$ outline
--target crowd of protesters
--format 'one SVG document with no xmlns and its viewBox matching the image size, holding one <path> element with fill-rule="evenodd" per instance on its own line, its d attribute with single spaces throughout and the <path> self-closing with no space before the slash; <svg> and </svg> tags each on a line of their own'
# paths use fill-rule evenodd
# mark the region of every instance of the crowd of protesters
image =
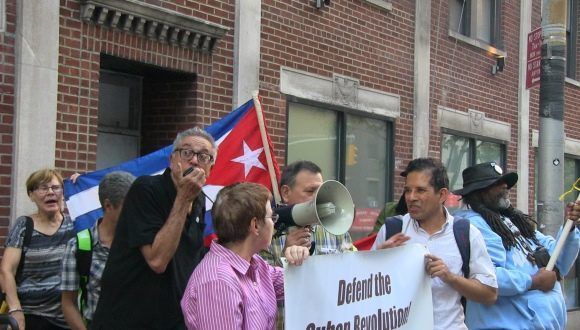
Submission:
<svg viewBox="0 0 580 330">
<path fill-rule="evenodd" d="M 218 194 L 211 210 L 214 229 L 219 239 L 204 247 L 205 211 L 206 197 L 202 190 L 217 157 L 217 146 L 211 135 L 200 129 L 194 128 L 179 133 L 174 141 L 168 167 L 163 174 L 136 178 L 125 172 L 111 172 L 100 181 L 99 194 L 103 215 L 92 228 L 77 233 L 64 205 L 63 179 L 57 170 L 43 169 L 32 173 L 26 183 L 27 194 L 36 206 L 35 213 L 16 218 L 8 235 L 0 269 L 0 281 L 9 313 L 21 329 L 271 329 L 282 326 L 283 318 L 278 313 L 284 299 L 283 271 L 278 262 L 283 255 L 291 265 L 299 265 L 310 256 L 354 250 L 349 235 L 335 236 L 324 232 L 322 228 L 300 228 L 273 241 L 274 225 L 278 217 L 272 207 L 272 195 L 265 187 L 252 183 L 238 183 L 223 188 Z M 532 219 L 509 204 L 507 193 L 517 182 L 517 173 L 504 173 L 497 164 L 488 162 L 469 167 L 463 171 L 463 188 L 453 192 L 463 198 L 465 209 L 453 214 L 443 205 L 450 193 L 446 169 L 439 161 L 428 157 L 411 160 L 402 175 L 406 180 L 395 218 L 381 217 L 373 250 L 387 249 L 410 243 L 426 244 L 430 252 L 425 257 L 425 271 L 431 277 L 435 329 L 565 329 L 566 311 L 559 279 L 569 271 L 580 249 L 580 232 L 573 225 L 554 270 L 545 270 L 545 261 L 554 250 L 556 240 L 535 230 Z M 294 204 L 311 200 L 322 183 L 321 169 L 312 162 L 300 161 L 286 166 L 282 175 L 281 190 L 285 203 Z M 580 203 L 567 205 L 566 217 L 579 225 Z M 465 260 L 462 251 L 467 245 L 470 250 L 469 260 Z M 466 238 L 457 235 L 463 229 Z"/>
</svg>

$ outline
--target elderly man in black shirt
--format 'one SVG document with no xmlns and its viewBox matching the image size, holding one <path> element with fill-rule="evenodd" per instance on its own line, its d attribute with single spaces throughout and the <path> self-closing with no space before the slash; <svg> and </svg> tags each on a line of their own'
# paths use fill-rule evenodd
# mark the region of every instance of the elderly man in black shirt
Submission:
<svg viewBox="0 0 580 330">
<path fill-rule="evenodd" d="M 109 257 L 102 279 L 102 292 L 91 327 L 93 329 L 185 329 L 184 322 L 179 303 L 191 274 L 202 258 L 205 251 L 203 241 L 205 198 L 202 189 L 214 163 L 217 150 L 214 139 L 206 132 L 196 127 L 178 134 L 174 142 L 169 166 L 162 175 L 140 177 L 133 184 L 126 197 Z"/>
</svg>

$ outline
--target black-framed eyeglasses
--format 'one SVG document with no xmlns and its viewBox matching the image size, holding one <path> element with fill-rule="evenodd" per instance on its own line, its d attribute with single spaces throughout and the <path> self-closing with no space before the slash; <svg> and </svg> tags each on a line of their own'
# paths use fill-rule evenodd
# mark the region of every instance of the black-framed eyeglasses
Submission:
<svg viewBox="0 0 580 330">
<path fill-rule="evenodd" d="M 214 158 L 213 156 L 206 152 L 197 152 L 192 149 L 188 149 L 180 148 L 181 149 L 176 149 L 175 152 L 179 152 L 180 157 L 185 161 L 189 161 L 195 156 L 197 157 L 197 161 L 201 164 L 207 165 L 208 164 L 212 163 Z"/>
<path fill-rule="evenodd" d="M 63 187 L 60 185 L 54 185 L 50 186 L 44 185 L 40 185 L 42 186 L 38 186 L 35 190 L 39 192 L 42 195 L 46 195 L 50 189 L 52 190 L 54 194 L 61 194 L 63 191 Z"/>
<path fill-rule="evenodd" d="M 265 216 L 265 218 L 270 218 L 274 224 L 279 220 L 280 215 L 278 214 L 273 214 L 270 216 Z"/>
</svg>

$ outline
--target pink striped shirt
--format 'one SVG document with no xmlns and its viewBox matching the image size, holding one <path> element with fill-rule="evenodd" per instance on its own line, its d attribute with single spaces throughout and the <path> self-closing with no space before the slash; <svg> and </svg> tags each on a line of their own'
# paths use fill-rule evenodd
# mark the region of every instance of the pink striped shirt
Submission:
<svg viewBox="0 0 580 330">
<path fill-rule="evenodd" d="M 188 329 L 213 329 L 217 330 L 240 329 L 249 330 L 274 329 L 276 325 L 277 300 L 283 300 L 284 295 L 283 274 L 282 268 L 269 266 L 258 254 L 253 256 L 250 263 L 238 255 L 214 241 L 211 245 L 210 250 L 194 271 L 190 278 L 181 303 L 183 315 Z"/>
</svg>

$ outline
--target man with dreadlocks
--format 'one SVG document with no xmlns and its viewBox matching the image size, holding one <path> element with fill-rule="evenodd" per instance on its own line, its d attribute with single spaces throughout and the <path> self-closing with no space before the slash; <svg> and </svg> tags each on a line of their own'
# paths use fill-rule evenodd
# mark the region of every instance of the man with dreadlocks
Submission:
<svg viewBox="0 0 580 330">
<path fill-rule="evenodd" d="M 453 192 L 461 196 L 468 209 L 457 212 L 455 216 L 466 218 L 479 229 L 483 236 L 490 256 L 496 268 L 499 293 L 496 303 L 490 306 L 471 301 L 467 301 L 466 320 L 469 329 L 564 329 L 566 321 L 566 308 L 560 285 L 556 277 L 566 274 L 574 263 L 580 247 L 580 233 L 574 226 L 564 245 L 563 250 L 556 263 L 558 271 L 548 271 L 544 268 L 549 260 L 549 253 L 555 248 L 556 240 L 535 230 L 532 218 L 509 204 L 508 190 L 514 186 L 518 179 L 517 173 L 503 174 L 502 168 L 493 162 L 487 162 L 467 168 L 463 171 L 463 188 Z M 580 203 L 568 205 L 568 218 L 579 224 Z"/>
</svg>

